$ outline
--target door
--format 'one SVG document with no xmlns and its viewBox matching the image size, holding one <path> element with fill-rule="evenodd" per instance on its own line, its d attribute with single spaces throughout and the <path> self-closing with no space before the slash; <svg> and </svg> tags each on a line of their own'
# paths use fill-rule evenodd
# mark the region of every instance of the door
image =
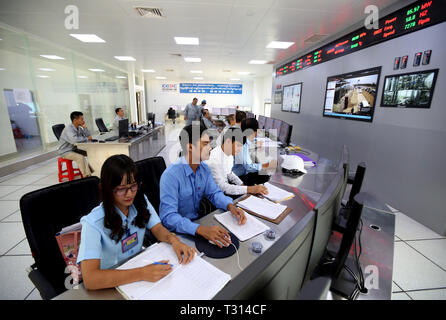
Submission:
<svg viewBox="0 0 446 320">
<path fill-rule="evenodd" d="M 37 119 L 36 108 L 33 95 L 31 91 L 27 89 L 4 89 L 4 94 L 10 119 L 11 125 L 16 146 L 18 153 L 23 153 L 38 150 L 42 147 L 40 132 Z"/>
<path fill-rule="evenodd" d="M 269 117 L 271 117 L 271 103 L 264 103 L 264 116 Z"/>
</svg>

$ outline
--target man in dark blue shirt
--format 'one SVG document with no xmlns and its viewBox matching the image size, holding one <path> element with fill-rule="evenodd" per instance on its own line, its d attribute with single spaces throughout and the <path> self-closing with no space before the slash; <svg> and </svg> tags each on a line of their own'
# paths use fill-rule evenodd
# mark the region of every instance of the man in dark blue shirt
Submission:
<svg viewBox="0 0 446 320">
<path fill-rule="evenodd" d="M 162 175 L 160 183 L 160 217 L 163 225 L 171 231 L 193 235 L 200 235 L 209 240 L 213 241 L 220 247 L 218 241 L 225 245 L 230 245 L 230 238 L 228 232 L 223 228 L 219 226 L 207 226 L 201 225 L 192 221 L 198 218 L 198 211 L 201 198 L 205 196 L 219 209 L 230 211 L 238 220 L 240 225 L 246 223 L 246 217 L 243 211 L 235 206 L 231 198 L 224 195 L 224 194 L 215 182 L 210 169 L 203 161 L 208 160 L 211 151 L 209 135 L 204 131 L 206 130 L 203 126 L 195 125 L 188 125 L 181 132 L 180 137 L 180 141 L 184 156 L 167 168 Z"/>
</svg>

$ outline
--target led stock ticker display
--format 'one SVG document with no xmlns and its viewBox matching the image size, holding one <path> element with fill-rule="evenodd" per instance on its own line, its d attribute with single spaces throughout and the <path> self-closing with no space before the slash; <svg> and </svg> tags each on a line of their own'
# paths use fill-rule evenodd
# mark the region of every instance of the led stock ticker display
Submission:
<svg viewBox="0 0 446 320">
<path fill-rule="evenodd" d="M 307 67 L 325 62 L 347 54 L 352 53 L 387 40 L 401 36 L 444 21 L 446 20 L 446 0 L 426 0 L 424 1 L 418 1 L 395 12 L 379 20 L 379 29 L 368 29 L 363 27 L 343 37 L 312 52 L 295 59 L 276 69 L 276 76 L 280 76 L 295 72 Z"/>
</svg>

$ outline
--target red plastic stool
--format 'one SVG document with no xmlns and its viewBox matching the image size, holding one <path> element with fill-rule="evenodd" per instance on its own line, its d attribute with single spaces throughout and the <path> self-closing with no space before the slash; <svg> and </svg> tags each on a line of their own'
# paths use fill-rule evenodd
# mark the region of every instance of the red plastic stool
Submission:
<svg viewBox="0 0 446 320">
<path fill-rule="evenodd" d="M 66 159 L 59 157 L 58 160 L 58 172 L 59 182 L 62 182 L 63 179 L 66 178 L 70 181 L 74 180 L 75 177 L 79 176 L 82 178 L 84 177 L 78 168 L 73 168 L 72 163 L 73 160 Z M 63 166 L 62 165 L 64 162 L 66 166 L 66 170 L 63 170 Z"/>
</svg>

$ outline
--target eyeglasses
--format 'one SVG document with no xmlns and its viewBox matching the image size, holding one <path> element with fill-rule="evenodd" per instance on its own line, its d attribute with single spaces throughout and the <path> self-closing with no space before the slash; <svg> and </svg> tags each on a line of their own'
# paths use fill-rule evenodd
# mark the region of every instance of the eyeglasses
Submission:
<svg viewBox="0 0 446 320">
<path fill-rule="evenodd" d="M 133 192 L 137 192 L 138 188 L 140 187 L 140 183 L 134 183 L 127 187 L 116 187 L 114 190 L 115 194 L 118 196 L 125 196 L 128 192 L 130 189 L 132 193 Z"/>
</svg>

